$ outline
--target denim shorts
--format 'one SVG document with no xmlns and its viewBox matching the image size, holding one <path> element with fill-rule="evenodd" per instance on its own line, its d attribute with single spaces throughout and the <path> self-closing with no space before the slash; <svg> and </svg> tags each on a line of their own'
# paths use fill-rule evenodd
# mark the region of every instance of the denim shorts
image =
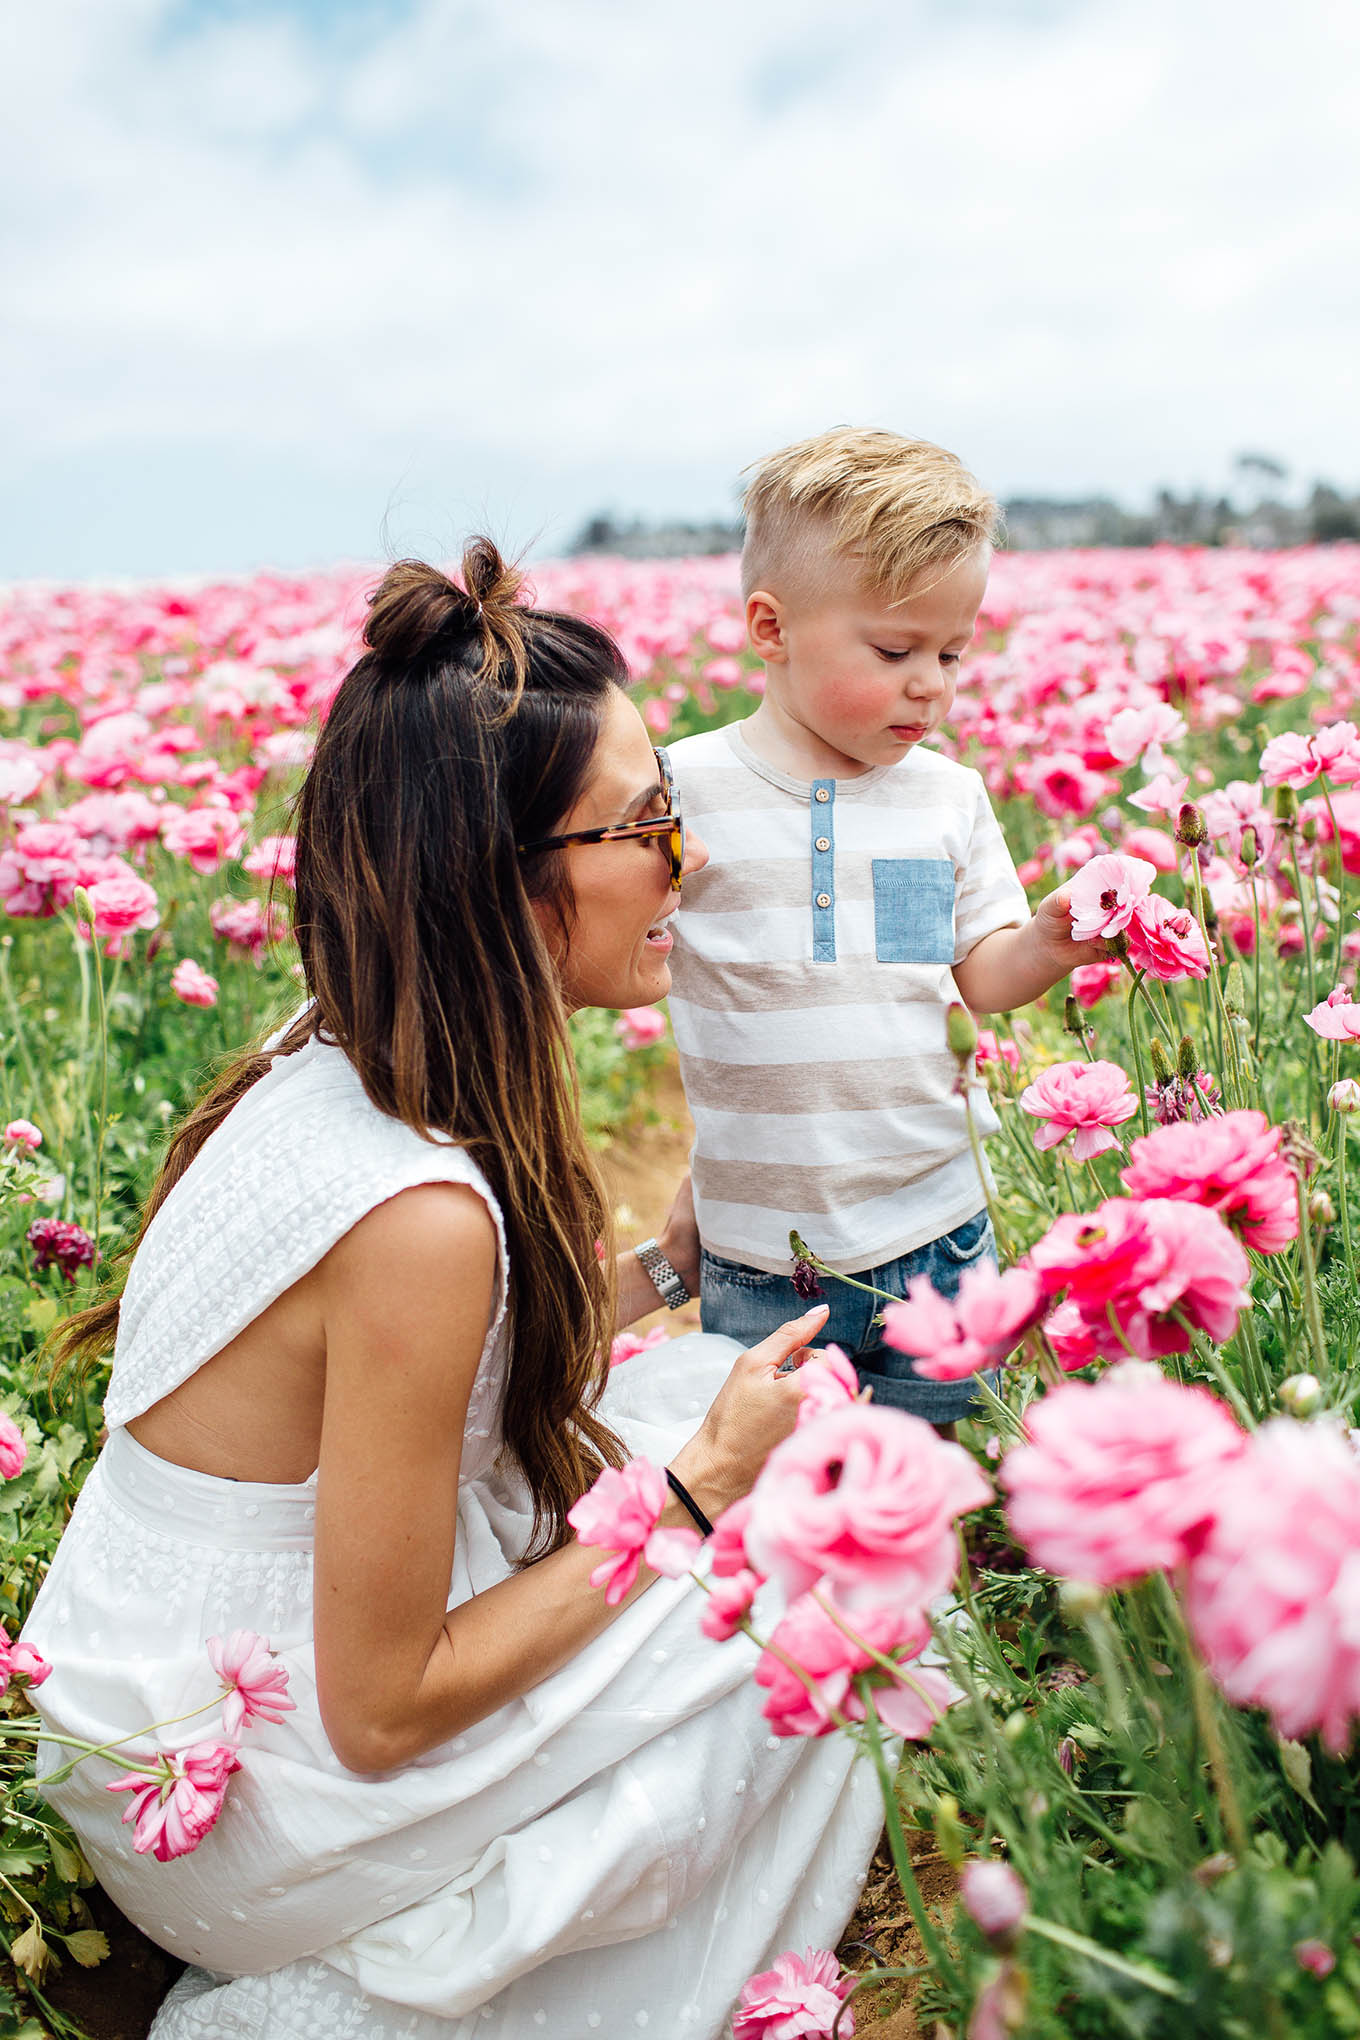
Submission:
<svg viewBox="0 0 1360 2040">
<path fill-rule="evenodd" d="M 852 1358 L 862 1385 L 872 1388 L 874 1402 L 905 1410 L 937 1425 L 949 1424 L 972 1413 L 976 1381 L 933 1381 L 920 1376 L 911 1357 L 884 1345 L 874 1320 L 884 1301 L 827 1276 L 821 1282 L 830 1314 L 817 1342 L 838 1345 Z M 714 1256 L 705 1249 L 701 1255 L 701 1319 L 704 1332 L 726 1334 L 748 1348 L 811 1307 L 797 1294 L 789 1277 L 771 1274 Z M 963 1270 L 987 1258 L 997 1260 L 993 1230 L 985 1208 L 945 1235 L 883 1265 L 857 1272 L 855 1278 L 900 1300 L 912 1278 L 927 1276 L 941 1296 L 954 1298 Z"/>
</svg>

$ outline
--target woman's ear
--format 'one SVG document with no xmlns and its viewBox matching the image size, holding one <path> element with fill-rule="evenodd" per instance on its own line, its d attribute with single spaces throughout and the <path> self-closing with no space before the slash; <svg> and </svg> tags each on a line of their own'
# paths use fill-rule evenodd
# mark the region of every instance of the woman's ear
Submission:
<svg viewBox="0 0 1360 2040">
<path fill-rule="evenodd" d="M 783 604 L 767 591 L 758 589 L 747 598 L 745 610 L 748 635 L 752 650 L 766 664 L 786 662 L 787 656 Z"/>
</svg>

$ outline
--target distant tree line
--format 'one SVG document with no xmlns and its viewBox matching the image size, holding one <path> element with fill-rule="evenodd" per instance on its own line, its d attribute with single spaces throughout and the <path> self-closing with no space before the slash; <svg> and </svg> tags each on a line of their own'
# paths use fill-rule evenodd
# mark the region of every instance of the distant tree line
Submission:
<svg viewBox="0 0 1360 2040">
<path fill-rule="evenodd" d="M 1268 549 L 1302 544 L 1360 540 L 1360 493 L 1348 494 L 1326 482 L 1316 480 L 1301 501 L 1284 499 L 1289 470 L 1269 454 L 1246 453 L 1236 457 L 1237 499 L 1197 491 L 1183 496 L 1162 488 L 1147 511 L 1130 511 L 1108 496 L 1074 498 L 1014 497 L 1004 501 L 1008 545 L 1015 551 L 1088 546 L 1140 547 L 1160 543 L 1249 546 Z M 742 533 L 740 519 L 703 521 L 620 519 L 603 512 L 586 521 L 567 548 L 572 555 L 609 554 L 633 559 L 723 554 L 740 548 Z"/>
</svg>

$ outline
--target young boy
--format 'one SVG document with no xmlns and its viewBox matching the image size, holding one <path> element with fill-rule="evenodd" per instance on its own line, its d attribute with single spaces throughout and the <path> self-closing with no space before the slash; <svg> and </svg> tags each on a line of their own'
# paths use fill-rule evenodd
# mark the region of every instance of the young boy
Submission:
<svg viewBox="0 0 1360 2040">
<path fill-rule="evenodd" d="M 742 584 L 750 643 L 766 664 L 764 697 L 747 721 L 680 741 L 669 750 L 682 812 L 708 845 L 708 866 L 686 881 L 672 960 L 671 1016 L 696 1135 L 691 1168 L 701 1253 L 703 1327 L 752 1344 L 807 1307 L 791 1284 L 790 1227 L 831 1267 L 899 1298 L 917 1274 L 952 1296 L 964 1269 L 995 1250 L 946 1035 L 946 1007 L 959 997 L 977 1012 L 1007 1011 L 1037 998 L 1076 965 L 1105 955 L 1104 944 L 1073 942 L 1063 894 L 1049 896 L 1032 917 L 979 774 L 925 747 L 951 709 L 960 659 L 974 632 L 998 524 L 995 503 L 951 453 L 883 431 L 841 429 L 781 450 L 756 466 L 747 494 Z M 879 1339 L 872 1321 L 882 1298 L 828 1280 L 826 1340 L 846 1348 L 876 1399 L 945 1426 L 967 1412 L 975 1384 L 930 1382 Z M 998 1126 L 980 1089 L 972 1106 L 981 1133 Z"/>
</svg>

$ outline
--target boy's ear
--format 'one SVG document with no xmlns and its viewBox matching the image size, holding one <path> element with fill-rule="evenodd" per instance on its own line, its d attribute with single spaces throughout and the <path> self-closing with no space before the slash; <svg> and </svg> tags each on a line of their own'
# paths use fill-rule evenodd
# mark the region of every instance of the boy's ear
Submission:
<svg viewBox="0 0 1360 2040">
<path fill-rule="evenodd" d="M 764 663 L 782 663 L 787 659 L 783 607 L 778 598 L 764 590 L 756 589 L 746 600 L 746 623 L 751 648 Z"/>
</svg>

